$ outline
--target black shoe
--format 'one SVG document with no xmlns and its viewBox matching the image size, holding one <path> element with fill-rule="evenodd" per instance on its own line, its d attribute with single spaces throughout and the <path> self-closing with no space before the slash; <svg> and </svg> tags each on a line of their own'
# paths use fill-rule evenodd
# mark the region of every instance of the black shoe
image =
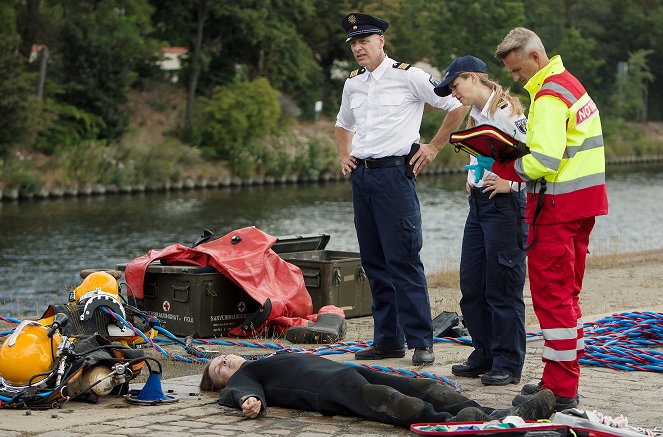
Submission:
<svg viewBox="0 0 663 437">
<path fill-rule="evenodd" d="M 576 394 L 576 397 L 567 397 L 559 396 L 555 395 L 555 411 L 562 411 L 566 409 L 575 408 L 579 405 L 579 398 Z M 520 406 L 529 401 L 532 397 L 536 396 L 540 393 L 545 391 L 548 389 L 544 389 L 531 395 L 524 395 L 522 394 L 516 395 L 512 401 L 512 405 L 516 406 Z"/>
<path fill-rule="evenodd" d="M 543 383 L 544 382 L 540 381 L 538 383 L 534 383 L 526 384 L 521 388 L 521 394 L 526 395 L 530 395 L 535 393 L 541 390 L 542 388 Z"/>
<path fill-rule="evenodd" d="M 337 314 L 329 313 L 323 313 L 318 316 L 316 323 L 308 322 L 308 326 L 298 326 L 287 329 L 285 334 L 285 338 L 292 343 L 305 343 L 312 344 L 333 343 L 339 341 L 344 337 L 347 327 L 347 323 L 344 317 Z"/>
<path fill-rule="evenodd" d="M 482 420 L 483 421 L 491 420 L 491 416 L 490 416 L 485 413 L 480 409 L 476 407 L 466 407 L 460 411 L 456 416 L 448 421 L 455 422 L 469 422 Z"/>
<path fill-rule="evenodd" d="M 416 347 L 412 359 L 412 364 L 418 366 L 434 364 L 433 363 L 435 359 L 435 355 L 432 347 Z"/>
<path fill-rule="evenodd" d="M 526 420 L 532 420 L 549 419 L 555 413 L 557 406 L 557 397 L 549 389 L 544 389 L 528 397 L 528 399 L 512 410 L 508 415 L 518 416 Z"/>
<path fill-rule="evenodd" d="M 355 353 L 355 359 L 360 360 L 376 360 L 388 358 L 401 358 L 405 356 L 405 351 L 404 347 L 400 346 L 386 346 L 374 345 L 362 350 Z"/>
<path fill-rule="evenodd" d="M 486 385 L 501 386 L 511 384 L 518 384 L 520 381 L 520 377 L 513 376 L 505 372 L 497 371 L 490 371 L 481 375 L 481 384 Z"/>
<path fill-rule="evenodd" d="M 469 377 L 473 378 L 478 377 L 483 374 L 490 370 L 477 366 L 475 366 L 467 362 L 460 364 L 454 364 L 452 367 L 452 374 L 457 376 L 464 377 Z"/>
<path fill-rule="evenodd" d="M 526 396 L 534 394 L 542 390 L 543 382 L 539 381 L 538 383 L 534 383 L 526 384 L 521 388 L 521 394 Z M 516 396 L 512 402 L 513 405 L 517 405 L 517 401 L 519 403 L 523 401 L 524 398 L 520 397 L 521 396 Z M 576 394 L 575 399 L 579 405 L 579 394 Z"/>
</svg>

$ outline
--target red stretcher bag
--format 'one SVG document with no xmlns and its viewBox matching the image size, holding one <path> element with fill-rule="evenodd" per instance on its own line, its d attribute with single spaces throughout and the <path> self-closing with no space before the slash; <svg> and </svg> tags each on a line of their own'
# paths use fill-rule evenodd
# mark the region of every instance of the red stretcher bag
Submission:
<svg viewBox="0 0 663 437">
<path fill-rule="evenodd" d="M 515 139 L 506 133 L 495 127 L 490 125 L 482 124 L 469 129 L 452 133 L 449 142 L 454 145 L 456 152 L 462 150 L 474 156 L 482 156 L 491 157 L 497 161 L 501 162 L 514 160 L 526 154 L 530 153 L 529 148 L 523 143 Z"/>
</svg>

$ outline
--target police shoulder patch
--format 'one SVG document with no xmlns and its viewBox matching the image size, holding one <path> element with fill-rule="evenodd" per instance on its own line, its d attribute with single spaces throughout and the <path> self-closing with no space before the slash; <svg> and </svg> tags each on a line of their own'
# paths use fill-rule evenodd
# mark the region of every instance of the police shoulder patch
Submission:
<svg viewBox="0 0 663 437">
<path fill-rule="evenodd" d="M 352 78 L 362 74 L 367 70 L 363 67 L 362 68 L 355 70 L 352 71 L 348 76 L 348 78 Z"/>
<path fill-rule="evenodd" d="M 429 75 L 429 82 L 435 87 L 437 87 L 441 83 L 438 79 L 431 75 L 430 77 Z"/>
<path fill-rule="evenodd" d="M 406 63 L 395 62 L 392 66 L 394 68 L 404 70 L 408 70 L 411 66 L 410 64 Z"/>
<path fill-rule="evenodd" d="M 522 134 L 526 134 L 527 132 L 527 127 L 526 129 L 527 121 L 527 120 L 523 118 L 523 119 L 516 120 L 515 124 L 517 128 Z"/>
</svg>

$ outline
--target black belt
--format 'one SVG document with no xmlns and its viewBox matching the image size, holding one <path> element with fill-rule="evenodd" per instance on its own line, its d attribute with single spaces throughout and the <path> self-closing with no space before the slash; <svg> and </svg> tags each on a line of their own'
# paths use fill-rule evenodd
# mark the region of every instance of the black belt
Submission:
<svg viewBox="0 0 663 437">
<path fill-rule="evenodd" d="M 479 187 L 471 186 L 470 189 L 470 196 L 472 197 L 483 198 L 488 199 L 493 192 L 494 191 L 489 191 L 485 192 L 481 191 L 487 187 L 485 186 Z M 512 194 L 513 193 L 495 193 L 492 198 L 494 199 L 495 197 L 500 196 Z"/>
<path fill-rule="evenodd" d="M 491 195 L 492 191 L 485 192 L 481 191 L 487 187 L 483 186 L 481 187 L 471 186 L 470 189 L 470 196 L 472 197 L 483 198 L 487 198 Z"/>
<path fill-rule="evenodd" d="M 358 159 L 358 165 L 371 169 L 389 167 L 404 165 L 406 157 L 402 156 L 391 156 L 387 157 L 379 158 L 374 158 Z"/>
</svg>

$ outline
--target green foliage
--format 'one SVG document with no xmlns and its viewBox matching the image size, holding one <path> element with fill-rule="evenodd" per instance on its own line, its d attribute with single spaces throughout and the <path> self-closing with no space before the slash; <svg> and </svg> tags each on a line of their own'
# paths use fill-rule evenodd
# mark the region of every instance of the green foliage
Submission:
<svg viewBox="0 0 663 437">
<path fill-rule="evenodd" d="M 647 105 L 647 98 L 648 84 L 654 80 L 647 62 L 647 57 L 653 53 L 653 50 L 640 50 L 629 55 L 628 70 L 624 75 L 617 77 L 615 89 L 610 100 L 609 110 L 609 114 L 616 117 L 620 117 L 630 120 L 646 121 L 644 116 Z"/>
<path fill-rule="evenodd" d="M 252 145 L 256 140 L 277 131 L 281 112 L 279 102 L 279 92 L 272 88 L 268 81 L 264 78 L 259 78 L 253 81 L 237 83 L 217 89 L 209 100 L 203 98 L 199 103 L 202 113 L 195 130 L 199 142 L 197 145 L 211 152 L 218 158 L 228 161 L 233 169 L 243 169 L 251 164 L 245 162 L 254 154 Z M 247 172 L 251 170 L 241 170 Z"/>
<path fill-rule="evenodd" d="M 0 157 L 6 156 L 10 145 L 20 143 L 29 130 L 30 123 L 31 95 L 33 91 L 32 75 L 26 72 L 23 67 L 24 61 L 18 52 L 19 38 L 14 35 L 0 34 L 0 97 L 0 136 Z"/>
<path fill-rule="evenodd" d="M 148 59 L 152 59 L 159 46 L 146 37 L 151 28 L 150 20 L 151 8 L 146 0 L 131 0 L 123 2 L 121 7 L 113 0 L 103 0 L 95 2 L 71 2 L 63 0 L 63 10 L 62 23 L 58 34 L 60 68 L 56 71 L 58 81 L 62 84 L 64 91 L 61 97 L 63 103 L 77 107 L 102 119 L 105 123 L 98 135 L 102 138 L 117 139 L 126 131 L 128 116 L 125 109 L 129 87 L 137 78 L 135 70 Z"/>
<path fill-rule="evenodd" d="M 316 179 L 323 173 L 336 171 L 338 166 L 336 159 L 337 153 L 335 145 L 331 139 L 317 133 L 309 134 L 294 134 L 289 132 L 270 136 L 264 139 L 259 144 L 260 154 L 259 165 L 255 167 L 256 173 L 277 177 L 285 175 L 295 175 L 310 179 Z"/>
<path fill-rule="evenodd" d="M 487 62 L 489 73 L 504 85 L 511 86 L 527 104 L 527 95 L 493 58 L 494 48 L 512 27 L 524 25 L 538 33 L 550 55 L 560 54 L 569 70 L 583 83 L 605 116 L 612 117 L 605 127 L 608 154 L 651 153 L 653 145 L 633 136 L 630 128 L 621 131 L 622 120 L 663 120 L 663 87 L 657 85 L 663 76 L 663 0 L 450 0 L 429 2 L 420 0 L 243 0 L 237 3 L 206 0 L 104 0 L 86 1 L 64 0 L 9 0 L 0 5 L 0 159 L 19 149 L 42 152 L 66 165 L 81 167 L 83 158 L 90 160 L 89 169 L 105 168 L 99 175 L 71 170 L 75 180 L 135 181 L 157 178 L 182 178 L 184 162 L 224 159 L 235 173 L 248 176 L 253 174 L 314 176 L 325 171 L 337 171 L 333 137 L 303 135 L 291 131 L 279 106 L 279 93 L 296 102 L 304 121 L 314 118 L 313 102 L 323 100 L 324 116 L 335 117 L 344 80 L 343 71 L 357 68 L 339 22 L 348 12 L 359 11 L 384 17 L 392 23 L 385 36 L 387 54 L 400 61 L 414 63 L 424 59 L 443 71 L 454 57 L 472 53 Z M 196 90 L 197 108 L 192 143 L 196 149 L 172 145 L 160 150 L 161 140 L 127 143 L 127 127 L 132 115 L 126 106 L 130 87 L 146 87 L 163 76 L 155 73 L 155 62 L 160 46 L 177 45 L 191 49 L 176 87 L 187 86 L 199 11 L 204 11 L 200 74 Z M 33 43 L 47 45 L 51 56 L 47 65 L 45 100 L 39 103 L 32 97 L 37 84 L 38 63 L 26 61 Z M 9 169 L 21 186 L 35 186 L 40 171 L 28 159 L 3 165 L 4 177 Z M 445 113 L 426 110 L 420 131 L 424 140 L 433 138 Z M 615 74 L 619 62 L 629 62 L 629 75 L 619 78 Z M 434 163 L 441 166 L 458 155 L 443 151 Z M 179 124 L 168 118 L 166 130 L 177 130 Z M 168 113 L 162 102 L 154 102 L 152 109 Z"/>
<path fill-rule="evenodd" d="M 36 192 L 41 185 L 41 179 L 40 174 L 37 170 L 33 160 L 27 158 L 22 152 L 18 152 L 4 159 L 0 159 L 0 187 L 18 189 L 25 192 Z"/>
<path fill-rule="evenodd" d="M 131 142 L 124 142 L 110 148 L 105 141 L 83 141 L 76 145 L 65 149 L 59 149 L 54 158 L 55 167 L 62 169 L 65 176 L 62 183 L 83 185 L 88 184 L 119 185 L 130 185 L 142 183 L 150 183 L 157 184 L 166 181 L 177 181 L 181 179 L 184 168 L 188 165 L 201 165 L 200 151 L 171 139 L 158 144 L 138 144 Z"/>
<path fill-rule="evenodd" d="M 610 159 L 616 157 L 633 155 L 634 145 L 640 142 L 642 138 L 641 134 L 638 130 L 631 127 L 621 118 L 602 117 L 602 126 L 605 148 L 606 159 Z"/>
<path fill-rule="evenodd" d="M 36 149 L 51 156 L 58 148 L 67 148 L 77 146 L 82 142 L 97 139 L 105 126 L 104 120 L 98 116 L 73 105 L 62 103 L 56 100 L 48 99 L 41 108 L 39 115 L 43 126 L 38 133 L 35 144 Z"/>
<path fill-rule="evenodd" d="M 595 39 L 583 36 L 579 30 L 571 27 L 564 35 L 555 52 L 562 54 L 563 63 L 568 70 L 581 81 L 591 95 L 595 95 L 595 92 L 599 92 L 603 79 L 599 73 L 600 69 L 606 61 L 595 56 L 597 43 Z"/>
</svg>

